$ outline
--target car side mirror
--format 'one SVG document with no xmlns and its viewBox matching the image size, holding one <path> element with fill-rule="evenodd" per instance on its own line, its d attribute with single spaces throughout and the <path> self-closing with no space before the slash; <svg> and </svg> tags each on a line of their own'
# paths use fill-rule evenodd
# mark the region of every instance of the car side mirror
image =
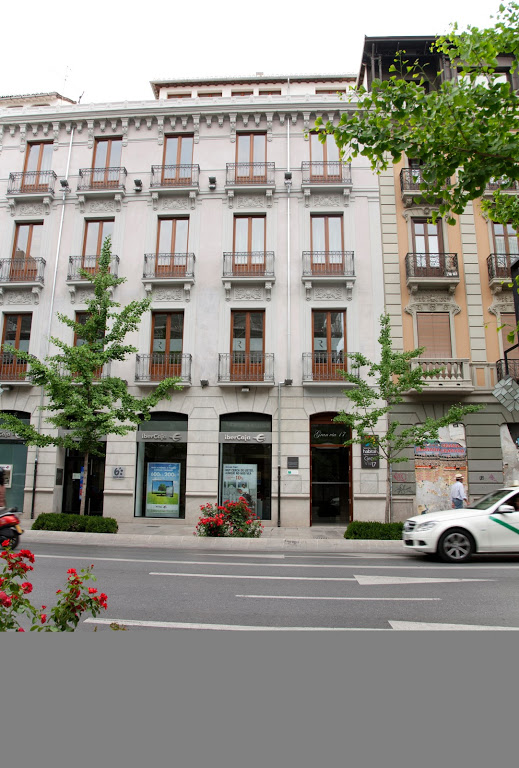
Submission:
<svg viewBox="0 0 519 768">
<path fill-rule="evenodd" d="M 507 513 L 516 512 L 515 507 L 512 506 L 507 504 L 503 504 L 498 507 L 497 513 Z"/>
</svg>

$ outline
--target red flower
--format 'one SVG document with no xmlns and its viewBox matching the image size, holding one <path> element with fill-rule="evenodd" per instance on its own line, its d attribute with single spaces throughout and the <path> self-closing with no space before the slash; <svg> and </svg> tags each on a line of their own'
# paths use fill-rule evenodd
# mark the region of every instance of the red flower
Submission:
<svg viewBox="0 0 519 768">
<path fill-rule="evenodd" d="M 45 610 L 46 609 L 46 605 L 42 605 L 41 608 L 41 610 Z"/>
<path fill-rule="evenodd" d="M 33 588 L 32 584 L 28 582 L 22 582 L 21 587 L 22 591 L 26 594 L 32 592 Z"/>
<path fill-rule="evenodd" d="M 23 557 L 27 559 L 32 563 L 34 563 L 35 559 L 34 555 L 31 551 L 26 549 L 23 549 L 18 552 L 19 557 Z"/>
<path fill-rule="evenodd" d="M 4 591 L 0 591 L 0 603 L 5 607 L 10 607 L 11 603 L 11 599 Z"/>
<path fill-rule="evenodd" d="M 67 572 L 68 574 L 72 574 L 77 576 L 77 572 L 76 569 L 72 568 L 69 568 Z"/>
<path fill-rule="evenodd" d="M 63 590 L 59 589 L 56 591 L 56 594 L 60 594 L 62 591 Z"/>
<path fill-rule="evenodd" d="M 17 632 L 24 632 L 26 631 L 22 628 L 20 626 L 17 630 Z"/>
<path fill-rule="evenodd" d="M 1 546 L 6 547 L 6 546 L 10 546 L 11 543 L 9 539 L 3 540 Z"/>
<path fill-rule="evenodd" d="M 41 614 L 40 619 L 42 624 L 45 624 L 47 617 L 47 615 L 45 614 Z"/>
<path fill-rule="evenodd" d="M 88 591 L 90 594 L 94 594 L 97 593 L 97 589 L 89 586 Z"/>
</svg>

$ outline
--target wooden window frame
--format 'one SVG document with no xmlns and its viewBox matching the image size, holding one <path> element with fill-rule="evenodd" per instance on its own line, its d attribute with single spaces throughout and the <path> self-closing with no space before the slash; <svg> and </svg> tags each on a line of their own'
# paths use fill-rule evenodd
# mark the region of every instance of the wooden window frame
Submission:
<svg viewBox="0 0 519 768">
<path fill-rule="evenodd" d="M 337 371 L 345 369 L 347 358 L 347 341 L 346 310 L 338 309 L 328 309 L 312 308 L 312 367 L 313 375 L 315 380 L 330 380 L 343 379 Z M 338 353 L 332 349 L 332 314 L 342 314 L 344 347 L 341 353 Z M 317 313 L 327 314 L 326 329 L 326 350 L 315 351 L 315 318 Z"/>
<path fill-rule="evenodd" d="M 254 94 L 254 90 L 241 90 L 235 91 L 231 90 L 231 97 L 244 97 L 253 96 Z"/>
<path fill-rule="evenodd" d="M 510 226 L 513 230 L 513 226 L 510 222 L 506 224 L 499 224 L 495 222 L 492 222 L 492 233 L 495 252 L 501 255 L 514 256 L 519 254 L 510 251 L 510 241 L 515 238 L 519 243 L 519 232 L 516 232 L 515 235 L 509 232 L 508 229 Z M 497 251 L 496 232 L 496 226 L 503 226 L 503 233 L 499 237 L 503 238 L 505 242 L 505 251 L 503 255 L 501 251 Z"/>
<path fill-rule="evenodd" d="M 121 146 L 121 158 L 122 156 L 122 137 L 111 137 L 109 138 L 95 138 L 94 145 L 94 151 L 92 165 L 92 174 L 91 187 L 118 187 L 120 182 L 119 177 L 119 173 L 117 173 L 117 178 L 110 178 L 110 168 L 112 167 L 110 163 L 114 142 L 120 142 Z M 107 144 L 106 160 L 104 166 L 96 167 L 96 162 L 98 150 L 101 144 Z M 102 174 L 102 178 L 98 178 L 98 174 Z M 121 166 L 113 166 L 118 168 Z"/>
<path fill-rule="evenodd" d="M 181 377 L 182 373 L 182 362 L 184 331 L 184 311 L 180 310 L 157 310 L 152 312 L 151 336 L 150 341 L 150 372 L 151 380 L 155 381 L 170 377 Z M 166 331 L 164 357 L 163 363 L 155 359 L 155 356 L 159 357 L 161 353 L 154 352 L 153 348 L 156 318 L 162 315 L 166 315 Z M 182 317 L 182 348 L 180 352 L 170 352 L 171 332 L 171 318 L 178 315 Z M 176 357 L 172 359 L 172 355 Z"/>
<path fill-rule="evenodd" d="M 259 381 L 263 380 L 265 367 L 265 323 L 266 315 L 265 310 L 232 309 L 231 314 L 230 355 L 231 362 L 230 367 L 231 379 L 243 381 Z M 252 315 L 262 316 L 262 350 L 260 354 L 260 359 L 254 359 L 258 352 L 250 350 L 250 323 Z M 234 336 L 234 317 L 239 314 L 245 314 L 245 350 L 236 352 L 233 348 Z"/>
<path fill-rule="evenodd" d="M 428 219 L 424 217 L 411 217 L 411 227 L 413 251 L 415 255 L 415 270 L 416 276 L 424 275 L 431 276 L 435 275 L 439 276 L 443 276 L 443 271 L 441 263 L 441 255 L 444 251 L 443 233 L 442 220 L 440 219 L 434 224 Z M 430 251 L 428 226 L 435 226 L 438 239 L 438 251 Z M 416 224 L 424 225 L 424 235 L 425 251 L 418 251 L 416 241 L 417 237 L 416 230 Z"/>
<path fill-rule="evenodd" d="M 43 227 L 43 222 L 17 222 L 15 228 L 15 234 L 10 269 L 10 279 L 19 279 L 21 278 L 28 281 L 32 281 L 36 279 L 37 273 L 37 264 L 35 260 L 40 254 L 33 256 L 31 252 L 33 233 L 33 227 L 38 226 Z M 16 256 L 20 230 L 23 227 L 29 227 L 29 233 L 27 241 L 27 247 L 23 259 Z"/>
<path fill-rule="evenodd" d="M 416 234 L 415 225 L 420 224 L 435 226 L 438 236 L 438 253 L 442 253 L 444 249 L 443 236 L 442 220 L 440 219 L 434 224 L 428 219 L 424 217 L 411 217 L 411 224 L 412 238 L 413 248 L 413 252 L 417 253 L 416 246 Z M 429 233 L 426 227 L 424 234 L 425 246 L 426 250 L 423 252 L 429 255 L 431 252 L 429 248 Z"/>
<path fill-rule="evenodd" d="M 187 258 L 189 242 L 190 220 L 190 216 L 160 216 L 158 220 L 156 248 L 155 273 L 158 276 L 182 277 L 186 274 L 187 264 Z M 160 252 L 160 243 L 162 222 L 169 221 L 173 222 L 171 235 L 170 252 Z M 187 227 L 186 250 L 184 254 L 176 249 L 177 225 L 179 221 L 187 221 Z"/>
<path fill-rule="evenodd" d="M 273 89 L 269 90 L 269 89 L 265 90 L 261 89 L 259 91 L 259 96 L 279 95 L 283 95 L 281 89 Z"/>
<path fill-rule="evenodd" d="M 163 154 L 161 182 L 164 186 L 189 186 L 193 183 L 192 178 L 192 173 L 194 146 L 194 134 L 169 134 L 165 136 Z M 191 162 L 186 164 L 181 164 L 182 148 L 183 139 L 191 139 Z M 177 139 L 177 148 L 175 162 L 166 164 L 167 148 L 168 142 L 173 139 Z M 173 165 L 175 169 L 174 175 L 167 175 L 166 168 L 171 168 Z M 189 174 L 185 174 L 187 169 L 182 170 L 181 165 L 190 166 Z"/>
<path fill-rule="evenodd" d="M 253 132 L 247 131 L 241 131 L 237 133 L 236 144 L 236 174 L 235 178 L 237 183 L 254 181 L 260 183 L 265 183 L 267 180 L 267 133 L 262 131 L 257 131 Z M 256 162 L 254 158 L 254 139 L 259 136 L 263 136 L 265 148 L 263 161 L 257 161 L 258 165 L 263 163 L 264 167 L 262 173 L 254 173 L 254 167 Z M 248 173 L 244 174 L 240 172 L 240 165 L 245 165 L 248 163 L 240 163 L 239 158 L 239 153 L 240 139 L 244 137 L 249 137 L 248 166 L 249 166 Z"/>
<path fill-rule="evenodd" d="M 311 268 L 312 274 L 318 274 L 323 273 L 327 274 L 334 273 L 344 274 L 344 216 L 341 214 L 311 214 L 310 219 L 310 238 L 311 260 Z M 325 243 L 324 256 L 322 261 L 316 261 L 314 254 L 313 241 L 314 237 L 313 228 L 313 221 L 317 219 L 325 219 Z M 341 225 L 341 255 L 340 260 L 332 260 L 331 254 L 336 252 L 330 250 L 330 244 L 329 223 L 330 219 L 340 219 Z M 321 252 L 315 251 L 316 254 Z"/>
<path fill-rule="evenodd" d="M 247 274 L 264 273 L 265 269 L 266 239 L 267 236 L 266 225 L 267 218 L 265 214 L 236 214 L 233 219 L 233 262 L 232 266 L 233 274 L 237 274 L 242 273 Z M 244 253 L 236 251 L 236 222 L 239 220 L 248 220 L 247 247 L 246 251 L 247 257 L 246 262 L 236 261 L 236 253 Z M 262 219 L 264 223 L 263 238 L 263 261 L 253 263 L 253 253 L 260 253 L 252 250 L 253 220 Z"/>
<path fill-rule="evenodd" d="M 105 237 L 103 237 L 104 224 L 109 223 L 115 224 L 115 219 L 89 219 L 85 221 L 85 226 L 83 240 L 81 268 L 92 273 L 96 272 L 98 268 L 98 261 L 102 248 Z M 86 249 L 88 233 L 88 227 L 92 224 L 101 224 L 98 231 L 96 253 L 92 254 L 86 253 Z M 85 264 L 85 259 L 90 259 L 95 256 L 95 263 L 93 267 Z"/>
<path fill-rule="evenodd" d="M 25 313 L 5 313 L 3 317 L 2 342 L 1 347 L 1 368 L 3 376 L 7 372 L 10 377 L 14 379 L 27 370 L 27 363 L 20 360 L 10 352 L 4 352 L 4 346 L 6 342 L 7 325 L 9 318 L 17 318 L 17 323 L 15 340 L 8 343 L 16 349 L 19 349 L 21 330 L 22 318 L 31 317 L 31 327 L 29 333 L 29 344 L 32 331 L 32 313 L 29 312 Z"/>
<path fill-rule="evenodd" d="M 41 182 L 40 177 L 42 161 L 43 161 L 44 151 L 45 146 L 53 146 L 53 141 L 36 141 L 27 143 L 24 165 L 24 170 L 22 180 L 22 191 L 27 192 L 33 192 L 44 191 L 48 189 L 48 182 Z M 31 151 L 35 146 L 39 146 L 38 160 L 36 169 L 33 171 L 28 171 L 27 168 Z M 35 173 L 34 180 L 30 183 L 25 179 L 27 173 Z"/>
<path fill-rule="evenodd" d="M 318 136 L 318 132 L 314 131 L 310 133 L 310 177 L 312 181 L 329 182 L 335 182 L 342 181 L 341 166 L 341 159 L 330 161 L 328 158 L 328 145 L 329 147 L 328 136 L 325 143 L 321 145 L 323 149 L 323 158 L 318 160 L 312 160 L 312 147 L 314 143 L 312 136 Z M 322 164 L 321 173 L 317 164 Z M 336 169 L 336 173 L 331 172 L 332 167 Z"/>
</svg>

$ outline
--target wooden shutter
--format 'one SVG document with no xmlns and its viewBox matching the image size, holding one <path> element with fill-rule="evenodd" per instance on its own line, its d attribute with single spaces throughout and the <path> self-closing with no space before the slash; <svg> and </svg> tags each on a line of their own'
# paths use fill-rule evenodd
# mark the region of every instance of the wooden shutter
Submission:
<svg viewBox="0 0 519 768">
<path fill-rule="evenodd" d="M 508 341 L 507 336 L 516 326 L 516 319 L 514 313 L 501 313 L 501 333 L 504 351 L 515 345 L 517 342 L 517 334 L 513 342 Z M 508 355 L 508 359 L 519 360 L 519 348 L 514 350 Z"/>
<path fill-rule="evenodd" d="M 422 357 L 433 358 L 452 358 L 452 352 L 450 330 L 450 317 L 449 313 L 441 313 L 434 312 L 430 313 L 417 313 L 418 347 L 425 347 Z"/>
</svg>

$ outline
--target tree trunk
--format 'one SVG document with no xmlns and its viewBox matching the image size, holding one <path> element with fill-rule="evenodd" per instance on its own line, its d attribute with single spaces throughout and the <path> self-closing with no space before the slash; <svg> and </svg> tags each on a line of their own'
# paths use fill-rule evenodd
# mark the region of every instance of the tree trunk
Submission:
<svg viewBox="0 0 519 768">
<path fill-rule="evenodd" d="M 392 493 L 391 480 L 391 465 L 389 459 L 387 461 L 386 488 L 386 494 L 385 515 L 384 520 L 386 523 L 391 522 L 391 503 L 392 501 L 391 497 Z"/>
<path fill-rule="evenodd" d="M 81 497 L 80 508 L 80 515 L 85 515 L 86 501 L 87 488 L 88 480 L 88 471 L 89 453 L 85 452 L 83 459 L 83 480 Z"/>
</svg>

